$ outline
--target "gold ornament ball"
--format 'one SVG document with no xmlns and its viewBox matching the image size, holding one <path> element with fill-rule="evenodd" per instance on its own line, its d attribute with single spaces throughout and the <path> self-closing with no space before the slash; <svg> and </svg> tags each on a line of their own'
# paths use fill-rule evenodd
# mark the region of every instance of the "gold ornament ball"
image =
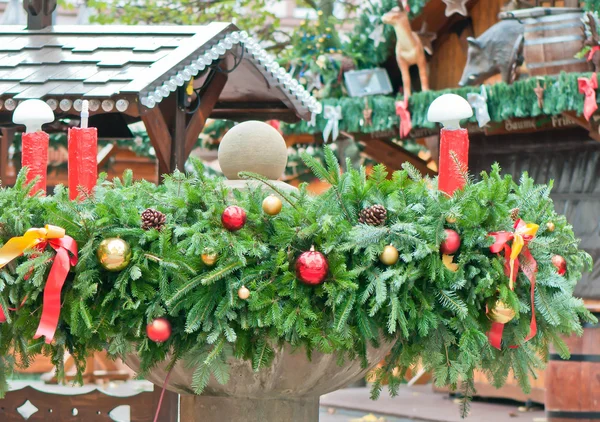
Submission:
<svg viewBox="0 0 600 422">
<path fill-rule="evenodd" d="M 319 43 L 323 43 L 325 40 L 326 39 L 322 37 L 321 36 L 318 40 Z"/>
<path fill-rule="evenodd" d="M 120 238 L 108 238 L 101 242 L 97 250 L 97 257 L 102 267 L 109 271 L 121 271 L 129 265 L 132 257 L 132 252 L 128 243 Z"/>
<path fill-rule="evenodd" d="M 205 265 L 209 266 L 213 266 L 216 262 L 218 258 L 218 256 L 215 252 L 205 251 L 201 256 L 202 261 Z"/>
<path fill-rule="evenodd" d="M 249 299 L 250 293 L 249 289 L 244 286 L 242 286 L 238 291 L 238 297 L 243 300 Z"/>
<path fill-rule="evenodd" d="M 447 218 L 446 216 L 446 221 L 448 224 L 452 224 L 456 223 L 457 220 L 456 217 L 452 216 L 448 216 Z"/>
<path fill-rule="evenodd" d="M 399 258 L 399 253 L 397 249 L 393 246 L 391 245 L 387 245 L 383 250 L 379 258 L 382 263 L 389 266 L 396 264 Z"/>
<path fill-rule="evenodd" d="M 282 202 L 277 196 L 273 195 L 269 195 L 263 200 L 262 207 L 263 211 L 267 214 L 272 216 L 276 215 L 280 213 L 282 209 Z"/>
<path fill-rule="evenodd" d="M 505 324 L 509 322 L 514 318 L 516 314 L 514 310 L 508 307 L 505 303 L 500 300 L 498 300 L 495 305 L 494 309 L 491 310 L 488 315 L 491 320 L 495 322 Z"/>
<path fill-rule="evenodd" d="M 555 224 L 552 222 L 548 222 L 546 225 L 546 226 L 548 230 L 548 231 L 553 232 L 555 229 Z"/>
</svg>

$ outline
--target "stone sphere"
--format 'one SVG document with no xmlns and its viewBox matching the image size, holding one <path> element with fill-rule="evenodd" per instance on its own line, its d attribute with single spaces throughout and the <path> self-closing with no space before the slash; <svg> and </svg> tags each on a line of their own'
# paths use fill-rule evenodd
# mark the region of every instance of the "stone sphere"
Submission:
<svg viewBox="0 0 600 422">
<path fill-rule="evenodd" d="M 287 149 L 284 139 L 278 131 L 268 124 L 258 121 L 246 121 L 231 128 L 223 137 L 219 145 L 218 156 L 219 163 L 223 173 L 228 179 L 233 180 L 239 179 L 238 173 L 244 171 L 257 173 L 271 180 L 279 179 L 283 175 L 287 162 Z"/>
</svg>

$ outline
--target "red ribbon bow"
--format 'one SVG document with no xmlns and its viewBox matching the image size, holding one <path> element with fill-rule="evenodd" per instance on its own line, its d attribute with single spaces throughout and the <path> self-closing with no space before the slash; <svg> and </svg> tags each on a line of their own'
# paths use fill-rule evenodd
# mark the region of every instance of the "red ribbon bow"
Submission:
<svg viewBox="0 0 600 422">
<path fill-rule="evenodd" d="M 598 87 L 598 83 L 595 71 L 590 78 L 580 77 L 578 79 L 578 84 L 579 92 L 585 95 L 584 106 L 584 117 L 589 121 L 591 117 L 598 108 L 596 101 L 596 91 L 595 91 Z"/>
<path fill-rule="evenodd" d="M 44 228 L 36 228 L 28 230 L 24 236 L 11 238 L 0 250 L 0 268 L 19 256 L 27 249 L 34 248 L 43 251 L 48 245 L 54 249 L 56 253 L 44 290 L 42 312 L 41 319 L 34 337 L 36 339 L 45 336 L 45 342 L 49 344 L 52 342 L 59 320 L 61 304 L 61 291 L 71 266 L 76 266 L 78 259 L 78 253 L 76 241 L 69 236 L 65 235 L 65 230 L 56 226 L 48 225 Z M 0 305 L 0 322 L 6 322 L 4 311 Z"/>
<path fill-rule="evenodd" d="M 534 224 L 527 224 L 520 219 L 515 222 L 513 233 L 504 231 L 489 233 L 495 240 L 494 244 L 489 248 L 492 253 L 500 253 L 504 250 L 505 264 L 505 273 L 509 278 L 509 286 L 513 291 L 519 269 L 521 269 L 530 282 L 531 310 L 532 315 L 530 325 L 530 330 L 524 341 L 528 341 L 536 335 L 537 331 L 534 296 L 537 271 L 537 263 L 529 251 L 528 244 L 535 236 L 538 226 Z M 494 322 L 488 334 L 488 339 L 493 347 L 500 349 L 505 324 Z M 512 247 L 507 243 L 512 240 Z M 519 346 L 509 346 L 516 349 Z"/>
<path fill-rule="evenodd" d="M 406 138 L 412 129 L 411 115 L 408 106 L 408 97 L 405 97 L 403 101 L 398 101 L 395 103 L 396 109 L 396 114 L 399 116 L 400 120 L 399 134 L 401 138 Z"/>
</svg>

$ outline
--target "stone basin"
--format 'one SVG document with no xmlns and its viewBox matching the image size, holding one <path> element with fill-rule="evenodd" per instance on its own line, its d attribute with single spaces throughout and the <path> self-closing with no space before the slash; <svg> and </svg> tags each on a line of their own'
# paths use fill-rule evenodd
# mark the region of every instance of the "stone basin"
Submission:
<svg viewBox="0 0 600 422">
<path fill-rule="evenodd" d="M 178 362 L 171 373 L 167 389 L 181 394 L 181 421 L 186 422 L 196 421 L 209 422 L 317 422 L 319 418 L 319 396 L 337 390 L 361 378 L 390 352 L 393 343 L 382 343 L 378 349 L 368 347 L 368 368 L 362 368 L 359 360 L 348 361 L 342 366 L 338 366 L 336 354 L 323 354 L 314 352 L 310 361 L 303 350 L 294 351 L 287 345 L 276 351 L 272 365 L 257 372 L 252 371 L 251 362 L 231 359 L 230 381 L 225 385 L 221 385 L 212 377 L 203 394 L 199 396 L 194 395 L 191 388 L 193 369 L 188 369 L 184 362 Z M 161 388 L 167 375 L 168 360 L 155 368 L 146 378 Z M 126 364 L 135 371 L 139 370 L 139 358 L 133 354 L 125 359 Z"/>
</svg>

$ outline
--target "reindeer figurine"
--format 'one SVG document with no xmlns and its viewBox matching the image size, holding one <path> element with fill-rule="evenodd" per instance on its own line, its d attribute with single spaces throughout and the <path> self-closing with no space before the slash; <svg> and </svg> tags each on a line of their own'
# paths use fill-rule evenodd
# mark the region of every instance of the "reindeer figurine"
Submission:
<svg viewBox="0 0 600 422">
<path fill-rule="evenodd" d="M 411 77 L 409 71 L 409 67 L 416 64 L 418 66 L 422 91 L 429 91 L 429 84 L 426 59 L 422 42 L 418 34 L 412 31 L 408 15 L 408 8 L 406 0 L 398 0 L 398 7 L 395 7 L 386 14 L 382 16 L 382 22 L 393 26 L 396 34 L 396 57 L 399 68 L 401 72 L 405 97 L 410 97 L 411 93 Z"/>
</svg>

